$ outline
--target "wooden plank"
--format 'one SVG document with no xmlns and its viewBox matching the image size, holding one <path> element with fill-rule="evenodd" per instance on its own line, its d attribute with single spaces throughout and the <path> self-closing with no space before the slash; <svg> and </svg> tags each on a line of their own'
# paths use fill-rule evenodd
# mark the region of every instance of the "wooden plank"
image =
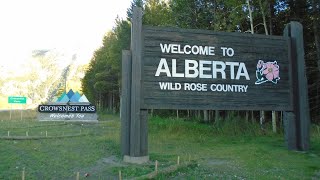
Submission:
<svg viewBox="0 0 320 180">
<path fill-rule="evenodd" d="M 172 28 L 152 27 L 143 26 L 144 38 L 142 70 L 143 75 L 142 82 L 142 95 L 141 108 L 168 109 L 208 109 L 231 110 L 274 110 L 281 111 L 285 110 L 289 111 L 293 111 L 292 88 L 291 66 L 288 57 L 288 48 L 289 38 L 278 36 L 268 36 L 237 33 L 225 33 L 201 30 L 193 30 Z M 237 73 L 238 66 L 233 69 L 226 67 L 225 72 L 226 79 L 222 79 L 222 74 L 217 73 L 217 78 L 203 78 L 167 77 L 166 73 L 162 73 L 158 76 L 155 76 L 161 58 L 165 58 L 172 75 L 172 67 L 176 67 L 176 72 L 185 74 L 185 60 L 195 60 L 199 66 L 200 61 L 204 60 L 210 63 L 215 61 L 230 62 L 240 62 L 245 64 L 250 80 L 242 76 L 241 78 L 236 80 L 231 78 L 231 72 Z M 265 62 L 270 62 L 277 61 L 280 72 L 280 79 L 278 83 L 267 82 L 259 85 L 255 84 L 257 78 L 256 74 L 257 64 L 260 59 Z M 178 44 L 181 48 L 185 45 L 211 46 L 215 47 L 215 55 L 199 55 L 175 53 L 162 53 L 160 43 L 165 44 Z M 213 91 L 208 87 L 214 84 L 231 85 L 240 85 L 248 88 L 246 92 L 241 93 L 229 92 L 223 92 Z M 194 83 L 207 84 L 207 90 L 203 92 L 184 90 L 184 83 Z M 161 90 L 158 82 L 181 83 L 182 89 L 178 90 Z M 233 47 L 235 54 L 231 57 L 227 56 L 223 56 L 221 47 Z M 211 76 L 214 72 L 211 64 L 205 66 L 211 69 L 204 72 L 204 73 Z M 176 66 L 173 65 L 172 59 L 176 59 Z"/>
<path fill-rule="evenodd" d="M 132 23 L 131 28 L 131 42 L 132 64 L 132 78 L 131 101 L 131 116 L 130 141 L 130 156 L 136 157 L 141 156 L 141 142 L 140 137 L 141 139 L 140 126 L 140 114 L 141 84 L 141 69 L 142 47 L 141 41 L 142 37 L 141 33 L 142 29 L 142 9 L 135 7 L 133 9 L 133 15 L 131 23 Z"/>
<path fill-rule="evenodd" d="M 141 125 L 140 127 L 141 133 L 141 137 L 140 135 L 141 139 L 141 145 L 140 149 L 141 147 L 140 155 L 143 156 L 147 156 L 148 154 L 148 110 L 144 109 L 146 110 L 141 110 L 140 114 L 141 118 L 140 117 L 141 121 Z"/>
<path fill-rule="evenodd" d="M 124 155 L 129 155 L 130 151 L 130 146 L 129 148 L 130 142 L 130 118 L 131 114 L 130 110 L 131 106 L 131 76 L 131 52 L 127 50 L 123 50 L 122 53 L 122 77 L 121 98 L 121 104 L 120 108 L 121 108 L 120 112 L 121 120 L 121 154 Z"/>
<path fill-rule="evenodd" d="M 292 39 L 292 47 L 295 51 L 295 55 L 293 59 L 296 63 L 296 67 L 295 72 L 297 76 L 297 89 L 296 94 L 297 92 L 296 100 L 297 98 L 296 110 L 295 114 L 297 119 L 297 136 L 298 146 L 299 150 L 305 151 L 309 149 L 310 139 L 310 116 L 309 111 L 308 94 L 307 77 L 306 79 L 304 52 L 303 33 L 303 29 L 302 25 L 298 22 L 290 22 L 290 31 L 291 31 L 290 35 Z"/>
<path fill-rule="evenodd" d="M 298 150 L 297 139 L 297 135 L 296 137 L 297 131 L 297 126 L 296 124 L 297 120 L 295 115 L 294 112 L 296 108 L 295 104 L 297 103 L 295 98 L 293 98 L 295 94 L 296 95 L 297 95 L 296 91 L 297 87 L 297 81 L 293 81 L 292 84 L 293 89 L 292 90 L 292 97 L 293 101 L 294 105 L 294 109 L 290 111 L 284 111 L 283 114 L 284 136 L 285 134 L 285 143 L 289 151 L 290 150 Z M 293 69 L 296 69 L 296 64 L 293 63 L 294 51 L 295 51 L 291 46 L 292 42 L 290 38 L 289 45 L 289 59 L 292 63 L 291 72 L 292 79 L 296 79 L 296 75 L 297 74 L 293 73 Z M 285 28 L 283 33 L 285 37 L 290 37 L 291 35 L 290 24 L 287 24 Z"/>
<path fill-rule="evenodd" d="M 276 111 L 272 111 L 272 125 L 273 133 L 276 133 L 277 131 L 277 112 Z"/>
<path fill-rule="evenodd" d="M 298 149 L 297 144 L 297 139 L 296 132 L 297 134 L 296 127 L 295 118 L 296 118 L 293 112 L 285 112 L 287 111 L 283 112 L 283 121 L 284 129 L 285 139 L 285 143 L 289 151 L 290 150 L 296 150 Z"/>
</svg>

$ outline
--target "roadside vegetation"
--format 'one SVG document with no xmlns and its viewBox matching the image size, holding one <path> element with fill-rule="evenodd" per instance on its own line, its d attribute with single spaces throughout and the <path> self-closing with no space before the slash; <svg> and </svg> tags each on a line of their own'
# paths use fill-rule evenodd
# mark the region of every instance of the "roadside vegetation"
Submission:
<svg viewBox="0 0 320 180">
<path fill-rule="evenodd" d="M 71 62 L 62 69 L 58 68 L 59 55 L 54 52 L 34 52 L 32 60 L 33 66 L 26 76 L 13 77 L 6 69 L 0 69 L 3 75 L 0 79 L 0 105 L 2 109 L 10 107 L 6 97 L 15 94 L 28 97 L 33 103 L 29 108 L 34 108 L 39 103 L 49 101 L 56 94 L 68 88 L 62 86 L 65 79 L 70 79 L 69 86 L 82 91 L 99 111 L 99 123 L 40 122 L 36 120 L 36 110 L 12 110 L 11 114 L 6 110 L 0 111 L 0 179 L 20 179 L 24 174 L 26 179 L 75 179 L 79 172 L 80 179 L 118 179 L 120 171 L 122 179 L 138 178 L 154 172 L 156 160 L 160 172 L 177 164 L 178 159 L 182 165 L 170 172 L 157 174 L 154 179 L 320 179 L 320 116 L 319 112 L 320 64 L 319 2 L 315 0 L 303 1 L 282 0 L 258 1 L 243 1 L 227 0 L 223 1 L 147 0 L 133 0 L 126 19 L 116 19 L 114 28 L 105 34 L 100 48 L 95 51 L 88 66 L 76 66 Z M 303 23 L 306 66 L 311 120 L 311 146 L 309 152 L 291 151 L 286 150 L 280 111 L 272 126 L 270 112 L 263 113 L 250 111 L 233 113 L 221 110 L 150 110 L 148 125 L 150 163 L 138 165 L 124 163 L 120 154 L 120 119 L 117 113 L 120 109 L 121 75 L 121 66 L 122 50 L 130 48 L 130 36 L 132 9 L 133 5 L 143 8 L 143 25 L 161 26 L 241 33 L 251 33 L 282 36 L 284 26 L 292 20 Z M 73 70 L 77 72 L 73 77 L 66 75 Z M 46 72 L 47 76 L 41 78 L 39 72 Z M 80 88 L 80 76 L 84 73 Z M 273 127 L 277 127 L 277 132 L 273 132 Z M 263 117 L 259 125 L 259 116 Z"/>
<path fill-rule="evenodd" d="M 249 33 L 280 36 L 283 36 L 283 31 L 286 25 L 291 21 L 299 21 L 303 26 L 304 43 L 306 70 L 306 74 L 308 81 L 308 89 L 311 121 L 314 123 L 320 123 L 320 115 L 318 111 L 320 107 L 320 98 L 319 94 L 320 82 L 319 74 L 320 70 L 320 35 L 319 30 L 320 6 L 319 1 L 313 0 L 306 1 L 280 0 L 258 1 L 248 0 L 219 0 L 209 1 L 199 0 L 195 1 L 177 0 L 163 1 L 165 0 L 132 0 L 132 3 L 127 12 L 127 19 L 116 19 L 113 29 L 104 36 L 102 46 L 96 50 L 86 70 L 84 78 L 82 80 L 82 92 L 86 95 L 90 102 L 95 104 L 98 109 L 112 109 L 114 112 L 119 111 L 120 103 L 121 68 L 122 50 L 130 50 L 131 26 L 130 18 L 131 19 L 134 6 L 142 7 L 143 13 L 143 25 L 150 26 L 156 26 L 191 29 L 203 29 L 218 32 Z M 196 117 L 196 110 L 189 109 L 190 117 Z M 206 114 L 209 112 L 202 112 Z"/>
<path fill-rule="evenodd" d="M 179 156 L 181 165 L 188 162 L 188 166 L 183 166 L 170 173 L 157 174 L 156 179 L 172 179 L 176 178 L 187 179 L 301 179 L 320 179 L 320 136 L 319 125 L 313 125 L 311 129 L 311 149 L 307 152 L 288 151 L 285 146 L 283 133 L 272 133 L 270 124 L 265 124 L 265 130 L 261 131 L 258 124 L 248 122 L 235 116 L 222 119 L 218 123 L 212 124 L 199 123 L 199 121 L 173 118 L 164 118 L 157 116 L 149 118 L 149 147 L 150 163 L 142 165 L 133 165 L 122 162 L 120 154 L 120 121 L 118 115 L 102 113 L 98 124 L 69 123 L 57 122 L 39 122 L 33 119 L 1 120 L 7 115 L 2 115 L 0 121 L 0 137 L 7 137 L 10 130 L 10 136 L 25 136 L 28 130 L 28 137 L 45 137 L 45 131 L 49 136 L 58 137 L 50 139 L 10 140 L 0 139 L 0 179 L 20 179 L 24 168 L 26 179 L 72 179 L 76 177 L 76 172 L 80 173 L 80 179 L 84 179 L 86 174 L 88 179 L 117 179 L 120 170 L 123 179 L 139 177 L 154 171 L 155 160 L 159 161 L 159 170 L 175 165 Z M 81 133 L 81 136 L 73 137 L 62 137 Z"/>
</svg>

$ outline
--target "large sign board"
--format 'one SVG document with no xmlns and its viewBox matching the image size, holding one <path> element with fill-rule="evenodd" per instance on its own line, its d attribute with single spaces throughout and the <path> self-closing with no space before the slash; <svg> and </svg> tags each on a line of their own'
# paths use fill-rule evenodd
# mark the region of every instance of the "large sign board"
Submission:
<svg viewBox="0 0 320 180">
<path fill-rule="evenodd" d="M 142 89 L 141 109 L 207 109 L 230 110 L 268 110 L 289 111 L 293 110 L 291 67 L 291 63 L 289 60 L 289 48 L 290 43 L 288 37 L 257 35 L 238 33 L 215 32 L 211 31 L 153 27 L 144 26 L 142 31 L 143 39 L 141 87 Z"/>
<path fill-rule="evenodd" d="M 122 54 L 122 81 L 121 104 L 121 152 L 126 162 L 140 163 L 148 161 L 148 150 L 147 109 L 161 109 L 238 110 L 262 110 L 283 111 L 283 118 L 286 142 L 288 149 L 297 150 L 309 150 L 309 130 L 310 123 L 303 43 L 303 26 L 297 22 L 291 22 L 284 28 L 284 37 L 236 33 L 214 32 L 212 31 L 142 26 L 142 9 L 134 6 L 131 27 L 131 46 L 130 51 L 124 50 Z"/>
</svg>

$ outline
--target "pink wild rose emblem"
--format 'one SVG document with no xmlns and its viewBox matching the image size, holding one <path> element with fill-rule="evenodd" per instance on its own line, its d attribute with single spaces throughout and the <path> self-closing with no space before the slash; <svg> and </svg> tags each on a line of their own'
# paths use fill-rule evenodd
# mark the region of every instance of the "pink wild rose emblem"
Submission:
<svg viewBox="0 0 320 180">
<path fill-rule="evenodd" d="M 259 60 L 257 64 L 257 68 L 256 72 L 257 82 L 256 80 L 255 84 L 261 84 L 269 81 L 270 82 L 277 84 L 280 79 L 279 72 L 279 66 L 277 63 L 277 61 L 271 62 L 265 62 L 261 60 Z"/>
</svg>

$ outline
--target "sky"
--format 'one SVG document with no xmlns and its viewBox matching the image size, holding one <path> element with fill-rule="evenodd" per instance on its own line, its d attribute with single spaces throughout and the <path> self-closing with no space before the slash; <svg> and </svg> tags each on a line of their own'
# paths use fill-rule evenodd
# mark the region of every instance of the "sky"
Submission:
<svg viewBox="0 0 320 180">
<path fill-rule="evenodd" d="M 113 27 L 117 16 L 124 19 L 126 18 L 126 11 L 132 0 L 44 0 L 0 0 L 0 65 L 12 65 L 22 63 L 31 54 L 32 50 L 39 49 L 54 49 L 72 52 L 78 52 L 78 61 L 88 62 L 92 56 L 93 51 L 102 45 L 102 39 L 105 33 Z"/>
</svg>

